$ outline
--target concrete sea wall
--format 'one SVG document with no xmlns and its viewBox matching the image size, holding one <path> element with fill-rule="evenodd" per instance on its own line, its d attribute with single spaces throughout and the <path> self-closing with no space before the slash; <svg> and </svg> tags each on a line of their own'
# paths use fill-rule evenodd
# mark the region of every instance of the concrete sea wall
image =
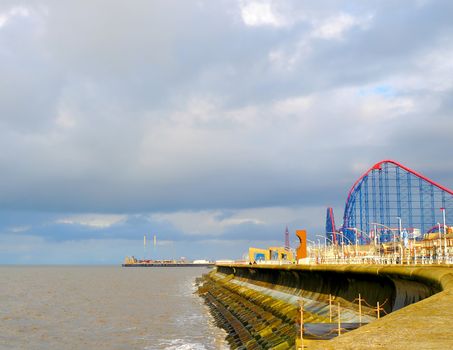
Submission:
<svg viewBox="0 0 453 350">
<path fill-rule="evenodd" d="M 308 266 L 300 265 L 264 266 L 256 265 L 219 265 L 216 270 L 205 277 L 199 291 L 204 297 L 219 325 L 225 328 L 229 334 L 228 339 L 232 348 L 255 349 L 287 349 L 294 348 L 300 320 L 298 302 L 304 300 L 304 324 L 331 324 L 336 321 L 329 307 L 329 294 L 333 305 L 341 304 L 341 322 L 357 323 L 359 318 L 356 304 L 359 293 L 363 300 L 360 321 L 370 324 L 328 341 L 324 340 L 308 341 L 309 348 L 353 348 L 354 344 L 360 344 L 355 348 L 372 347 L 369 343 L 370 335 L 368 330 L 386 323 L 388 319 L 410 311 L 406 318 L 412 319 L 409 323 L 417 324 L 417 319 L 438 309 L 434 305 L 430 311 L 430 300 L 436 300 L 440 294 L 446 298 L 450 297 L 453 286 L 452 268 L 448 267 L 387 266 L 327 265 Z M 402 325 L 397 324 L 387 325 L 388 329 L 375 329 L 378 348 L 386 348 L 386 342 L 411 328 L 407 323 Z M 389 315 L 378 320 L 374 307 L 379 302 L 383 307 L 380 315 Z M 420 338 L 427 344 L 435 344 L 438 340 L 426 336 Z M 429 306 L 415 312 L 408 305 L 416 306 L 425 304 Z M 400 348 L 410 348 L 410 342 L 407 338 Z M 396 340 L 387 346 L 392 349 Z M 443 343 L 453 344 L 444 339 Z M 443 323 L 450 323 L 451 318 Z"/>
</svg>

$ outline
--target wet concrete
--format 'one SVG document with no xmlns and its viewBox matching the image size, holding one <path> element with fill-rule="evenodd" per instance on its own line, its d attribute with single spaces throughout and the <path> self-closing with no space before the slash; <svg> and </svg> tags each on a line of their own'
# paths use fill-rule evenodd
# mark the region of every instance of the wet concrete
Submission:
<svg viewBox="0 0 453 350">
<path fill-rule="evenodd" d="M 310 349 L 393 349 L 417 349 L 436 350 L 453 349 L 453 273 L 452 268 L 434 268 L 423 272 L 436 276 L 441 283 L 444 290 L 423 300 L 405 307 L 363 327 L 329 341 L 314 342 L 310 344 Z"/>
<path fill-rule="evenodd" d="M 370 311 L 377 300 L 382 305 L 386 299 L 384 310 L 381 314 L 381 318 L 366 325 L 330 340 L 308 340 L 304 343 L 311 349 L 407 349 L 411 348 L 428 349 L 444 349 L 453 348 L 453 343 L 451 339 L 453 314 L 451 306 L 453 301 L 453 271 L 452 267 L 418 266 L 359 266 L 355 265 L 309 266 L 297 265 L 275 266 L 242 266 L 224 265 L 218 267 L 217 278 L 224 276 L 230 289 L 226 294 L 231 293 L 250 299 L 251 295 L 260 295 L 261 300 L 276 305 L 276 309 L 267 308 L 269 325 L 273 324 L 272 318 L 282 316 L 278 307 L 283 307 L 290 311 L 291 317 L 281 318 L 277 323 L 281 326 L 288 325 L 284 341 L 272 343 L 280 349 L 294 347 L 294 341 L 297 336 L 298 312 L 296 303 L 299 299 L 307 302 L 307 317 L 305 329 L 308 338 L 319 339 L 322 333 L 326 339 L 334 335 L 334 324 L 326 319 L 326 295 L 333 294 L 336 301 L 351 305 L 359 292 L 368 303 Z M 357 327 L 353 307 L 349 310 L 345 309 L 343 323 L 348 322 L 350 330 Z M 253 327 L 260 328 L 260 336 L 272 335 L 272 326 L 269 332 L 258 323 L 248 328 L 250 336 L 255 339 Z M 257 348 L 272 348 L 257 344 Z M 372 314 L 367 321 L 374 319 Z M 261 304 L 266 310 L 266 303 Z"/>
</svg>

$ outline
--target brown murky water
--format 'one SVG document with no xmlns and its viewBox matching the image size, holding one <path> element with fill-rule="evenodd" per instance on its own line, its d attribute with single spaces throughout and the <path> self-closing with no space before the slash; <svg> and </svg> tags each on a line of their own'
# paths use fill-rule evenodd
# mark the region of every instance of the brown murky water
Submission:
<svg viewBox="0 0 453 350">
<path fill-rule="evenodd" d="M 208 268 L 131 268 L 109 267 L 33 267 L 1 266 L 0 271 L 0 349 L 179 349 L 183 350 L 196 349 L 227 349 L 223 331 L 215 327 L 207 309 L 200 298 L 193 294 L 195 289 L 194 282 L 196 277 L 208 272 Z"/>
</svg>

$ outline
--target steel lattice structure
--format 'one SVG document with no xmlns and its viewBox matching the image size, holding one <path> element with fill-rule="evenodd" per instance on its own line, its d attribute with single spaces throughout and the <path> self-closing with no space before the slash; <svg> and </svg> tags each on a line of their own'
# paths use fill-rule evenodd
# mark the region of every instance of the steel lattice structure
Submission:
<svg viewBox="0 0 453 350">
<path fill-rule="evenodd" d="M 354 184 L 348 194 L 344 212 L 342 229 L 340 229 L 348 240 L 355 243 L 357 237 L 360 243 L 366 243 L 378 233 L 381 241 L 389 241 L 399 228 L 399 217 L 404 232 L 408 232 L 414 238 L 432 229 L 443 223 L 443 209 L 445 213 L 447 226 L 453 224 L 453 191 L 435 182 L 407 167 L 392 160 L 385 160 L 376 164 L 363 174 Z M 326 233 L 328 238 L 333 236 Z"/>
<path fill-rule="evenodd" d="M 285 235 L 285 248 L 286 250 L 290 250 L 290 244 L 289 233 L 288 226 L 286 226 Z"/>
<path fill-rule="evenodd" d="M 334 216 L 333 211 L 333 209 L 329 207 L 328 209 L 327 207 L 326 224 L 326 236 L 331 244 L 336 244 L 337 242 L 336 232 Z"/>
</svg>

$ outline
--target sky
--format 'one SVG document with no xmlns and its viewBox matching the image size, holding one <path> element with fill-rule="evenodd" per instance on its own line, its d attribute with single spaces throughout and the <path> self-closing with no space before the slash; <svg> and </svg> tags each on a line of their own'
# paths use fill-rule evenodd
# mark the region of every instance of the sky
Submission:
<svg viewBox="0 0 453 350">
<path fill-rule="evenodd" d="M 375 162 L 392 158 L 448 187 L 453 188 L 453 4 L 450 0 L 350 1 L 147 0 L 35 1 L 0 0 L 0 264 L 120 264 L 126 255 L 152 258 L 241 259 L 250 246 L 283 245 L 286 224 L 291 234 L 291 245 L 296 246 L 295 230 L 305 228 L 314 241 L 325 231 L 326 207 L 333 207 L 340 225 L 347 192 L 357 178 Z M 143 249 L 143 235 L 157 236 L 157 246 Z"/>
</svg>

